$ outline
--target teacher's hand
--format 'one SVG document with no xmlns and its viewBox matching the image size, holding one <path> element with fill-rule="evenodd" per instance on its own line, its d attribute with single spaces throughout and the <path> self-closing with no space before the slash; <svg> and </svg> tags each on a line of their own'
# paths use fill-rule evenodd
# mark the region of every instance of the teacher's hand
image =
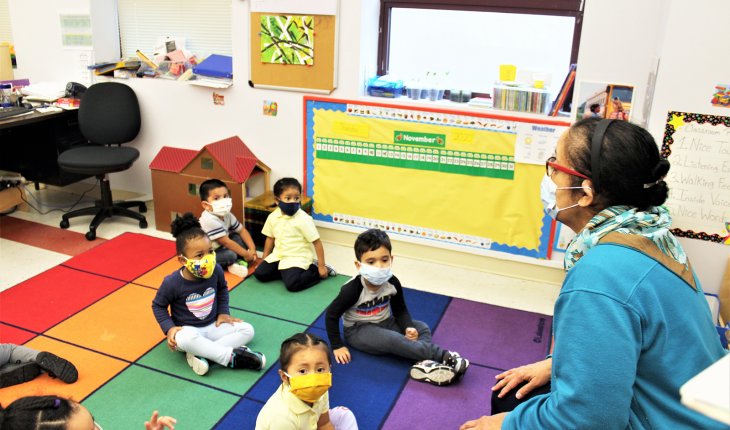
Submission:
<svg viewBox="0 0 730 430">
<path fill-rule="evenodd" d="M 498 395 L 500 399 L 518 385 L 526 381 L 528 382 L 516 392 L 516 398 L 520 399 L 536 388 L 544 385 L 550 382 L 552 362 L 552 357 L 538 362 L 508 370 L 494 377 L 499 381 L 492 387 L 492 391 L 496 391 L 501 390 Z"/>
</svg>

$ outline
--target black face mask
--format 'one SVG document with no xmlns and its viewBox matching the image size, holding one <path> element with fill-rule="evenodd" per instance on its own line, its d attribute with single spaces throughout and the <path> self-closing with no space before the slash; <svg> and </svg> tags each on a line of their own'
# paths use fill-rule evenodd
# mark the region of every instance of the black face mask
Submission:
<svg viewBox="0 0 730 430">
<path fill-rule="evenodd" d="M 278 205 L 280 209 L 285 215 L 292 216 L 299 210 L 300 206 L 300 202 L 297 202 L 287 203 L 279 201 Z"/>
</svg>

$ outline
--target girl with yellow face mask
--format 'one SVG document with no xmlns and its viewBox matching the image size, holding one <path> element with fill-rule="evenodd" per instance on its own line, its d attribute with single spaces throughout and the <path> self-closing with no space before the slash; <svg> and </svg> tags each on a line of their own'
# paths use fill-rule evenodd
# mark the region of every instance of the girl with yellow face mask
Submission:
<svg viewBox="0 0 730 430">
<path fill-rule="evenodd" d="M 282 383 L 278 390 L 271 396 L 257 417 L 256 430 L 333 430 L 358 430 L 354 415 L 349 409 L 342 407 L 329 408 L 329 400 L 328 391 L 332 384 L 331 363 L 331 354 L 327 343 L 317 336 L 309 333 L 297 333 L 282 343 L 280 354 L 280 368 L 279 373 Z"/>
</svg>

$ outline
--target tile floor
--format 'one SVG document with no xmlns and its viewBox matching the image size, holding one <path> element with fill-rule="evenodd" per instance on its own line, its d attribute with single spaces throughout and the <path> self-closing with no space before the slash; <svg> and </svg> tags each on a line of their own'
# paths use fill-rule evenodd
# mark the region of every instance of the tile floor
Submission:
<svg viewBox="0 0 730 430">
<path fill-rule="evenodd" d="M 554 302 L 559 291 L 559 284 L 532 281 L 491 274 L 486 272 L 459 267 L 454 267 L 414 258 L 398 257 L 393 270 L 407 287 L 511 308 L 552 315 Z M 27 245 L 16 241 L 0 238 L 0 291 L 42 272 L 67 260 L 70 256 L 39 247 Z M 61 216 L 59 211 L 46 212 L 54 208 L 68 208 L 79 200 L 81 193 L 91 187 L 89 183 L 62 188 L 50 187 L 37 191 L 28 185 L 26 199 L 46 214 L 40 213 L 24 204 L 9 216 L 58 228 Z M 97 230 L 97 238 L 111 239 L 125 232 L 137 232 L 166 239 L 172 239 L 169 233 L 157 231 L 154 224 L 154 204 L 149 200 L 147 216 L 149 228 L 141 230 L 136 221 L 125 218 L 115 218 L 104 222 Z M 352 248 L 324 241 L 326 260 L 341 273 L 347 275 L 354 274 Z M 90 217 L 72 219 L 69 230 L 84 234 L 87 230 Z M 142 196 L 115 191 L 115 199 L 123 198 L 151 200 L 151 196 Z M 81 199 L 78 208 L 92 203 L 97 186 Z M 393 255 L 398 256 L 397 247 Z"/>
</svg>

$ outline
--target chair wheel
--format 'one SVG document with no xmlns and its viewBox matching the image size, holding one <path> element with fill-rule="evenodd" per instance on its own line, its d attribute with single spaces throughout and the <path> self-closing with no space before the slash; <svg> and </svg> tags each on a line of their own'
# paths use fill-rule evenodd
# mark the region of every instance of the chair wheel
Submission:
<svg viewBox="0 0 730 430">
<path fill-rule="evenodd" d="M 95 240 L 96 236 L 96 235 L 95 231 L 91 230 L 85 234 L 85 236 L 88 241 L 91 241 Z"/>
<path fill-rule="evenodd" d="M 69 228 L 70 224 L 68 220 L 64 219 L 62 219 L 62 221 L 60 223 L 60 228 L 65 229 Z"/>
<path fill-rule="evenodd" d="M 148 227 L 148 222 L 145 220 L 143 220 L 139 222 L 139 227 L 143 229 Z"/>
<path fill-rule="evenodd" d="M 139 208 L 139 212 L 141 213 L 145 213 L 147 212 L 147 208 L 145 204 L 142 204 Z"/>
</svg>

